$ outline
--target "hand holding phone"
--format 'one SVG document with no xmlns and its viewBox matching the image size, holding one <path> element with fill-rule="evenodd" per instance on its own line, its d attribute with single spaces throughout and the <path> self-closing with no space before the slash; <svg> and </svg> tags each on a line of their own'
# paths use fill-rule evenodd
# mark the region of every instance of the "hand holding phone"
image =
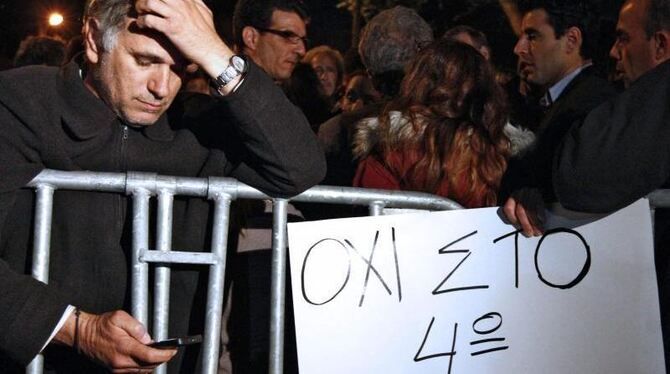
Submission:
<svg viewBox="0 0 670 374">
<path fill-rule="evenodd" d="M 202 335 L 198 334 L 199 335 L 188 336 L 176 338 L 169 339 L 148 344 L 151 348 L 168 349 L 177 348 L 183 346 L 200 343 L 202 342 Z"/>
</svg>

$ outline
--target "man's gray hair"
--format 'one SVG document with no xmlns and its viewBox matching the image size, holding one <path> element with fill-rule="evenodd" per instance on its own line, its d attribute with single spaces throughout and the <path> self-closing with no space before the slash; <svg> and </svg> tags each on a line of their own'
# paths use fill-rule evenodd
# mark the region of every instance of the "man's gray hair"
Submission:
<svg viewBox="0 0 670 374">
<path fill-rule="evenodd" d="M 84 24 L 90 19 L 96 19 L 99 32 L 99 39 L 95 42 L 102 47 L 104 51 L 109 51 L 115 47 L 118 33 L 125 24 L 126 19 L 132 11 L 134 1 L 130 0 L 89 0 L 87 4 L 84 16 Z"/>
<path fill-rule="evenodd" d="M 433 32 L 428 23 L 413 10 L 402 6 L 398 6 L 381 12 L 371 19 L 362 31 L 358 49 L 363 63 L 371 74 L 379 74 L 390 71 L 402 71 L 409 60 L 423 47 L 433 41 Z"/>
<path fill-rule="evenodd" d="M 670 0 L 650 0 L 646 15 L 645 30 L 647 38 L 651 38 L 657 31 L 666 31 L 670 30 Z"/>
</svg>

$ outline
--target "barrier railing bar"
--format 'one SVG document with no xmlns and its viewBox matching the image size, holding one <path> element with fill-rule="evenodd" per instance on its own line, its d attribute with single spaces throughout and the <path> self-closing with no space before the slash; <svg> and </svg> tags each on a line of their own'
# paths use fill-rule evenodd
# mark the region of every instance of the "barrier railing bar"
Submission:
<svg viewBox="0 0 670 374">
<path fill-rule="evenodd" d="M 271 300 L 270 330 L 269 373 L 274 374 L 283 374 L 284 341 L 285 313 L 285 303 L 287 239 L 287 233 L 286 229 L 288 200 L 284 199 L 274 199 L 273 204 L 272 259 Z"/>
<path fill-rule="evenodd" d="M 168 252 L 153 250 L 143 250 L 140 254 L 140 261 L 148 263 L 179 264 L 191 264 L 214 265 L 220 261 L 219 257 L 211 253 L 193 252 L 170 251 Z"/>
<path fill-rule="evenodd" d="M 322 204 L 366 205 L 371 201 L 383 201 L 387 208 L 410 208 L 440 210 L 460 209 L 464 208 L 456 202 L 433 195 L 424 193 L 401 191 L 394 191 L 333 186 L 315 186 L 299 195 L 292 197 L 290 201 L 311 202 L 318 200 Z M 51 184 L 60 189 L 117 192 L 124 192 L 126 188 L 126 174 L 83 171 L 62 171 L 46 169 L 28 183 L 27 187 L 35 187 L 39 184 Z M 230 178 L 212 177 L 208 179 L 201 178 L 177 177 L 174 195 L 184 195 L 206 197 L 209 188 L 214 188 L 220 191 L 230 194 L 232 199 L 240 198 L 257 199 L 272 199 L 256 189 Z M 159 176 L 158 181 L 163 177 Z"/>
<path fill-rule="evenodd" d="M 161 262 L 155 268 L 153 337 L 157 341 L 168 339 L 169 304 L 171 268 L 166 264 Z M 157 222 L 156 250 L 165 253 L 170 251 L 172 246 L 172 222 L 173 196 L 170 190 L 164 189 L 158 193 Z M 162 364 L 153 372 L 157 374 L 165 374 L 167 371 L 167 364 Z"/>
<path fill-rule="evenodd" d="M 223 310 L 224 280 L 226 264 L 226 256 L 228 241 L 228 233 L 230 212 L 231 196 L 223 192 L 210 189 L 208 198 L 214 201 L 214 215 L 211 253 L 219 258 L 219 262 L 210 266 L 209 275 L 203 349 L 203 373 L 216 373 L 218 367 L 221 321 Z"/>
</svg>

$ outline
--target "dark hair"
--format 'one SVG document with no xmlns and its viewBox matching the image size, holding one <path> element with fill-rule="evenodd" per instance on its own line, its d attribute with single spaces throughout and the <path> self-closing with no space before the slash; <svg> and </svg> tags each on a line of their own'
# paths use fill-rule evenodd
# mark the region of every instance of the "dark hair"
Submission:
<svg viewBox="0 0 670 374">
<path fill-rule="evenodd" d="M 644 28 L 647 38 L 651 38 L 655 32 L 663 30 L 670 30 L 670 1 L 666 0 L 650 0 L 646 15 L 646 19 Z"/>
<path fill-rule="evenodd" d="M 304 22 L 308 19 L 308 14 L 301 0 L 239 0 L 235 8 L 233 18 L 233 35 L 235 44 L 240 51 L 244 46 L 242 34 L 244 27 L 249 26 L 260 28 L 269 28 L 271 25 L 273 12 L 277 10 L 296 13 Z"/>
<path fill-rule="evenodd" d="M 576 27 L 581 31 L 582 37 L 582 43 L 580 51 L 580 55 L 586 59 L 592 58 L 595 50 L 598 36 L 597 13 L 592 0 L 527 0 L 520 5 L 520 10 L 524 14 L 533 10 L 542 9 L 547 13 L 547 19 L 549 24 L 553 29 L 557 39 L 563 36 L 568 29 L 572 27 Z"/>
<path fill-rule="evenodd" d="M 490 50 L 490 46 L 487 39 L 486 35 L 481 31 L 469 26 L 465 25 L 458 25 L 451 28 L 445 32 L 442 38 L 453 40 L 460 34 L 467 34 L 471 38 L 474 43 L 474 46 L 477 50 L 483 47 Z"/>
<path fill-rule="evenodd" d="M 505 98 L 501 87 L 497 84 L 492 67 L 479 52 L 470 46 L 442 38 L 421 51 L 409 64 L 398 98 L 389 103 L 380 117 L 380 132 L 386 135 L 381 137 L 379 145 L 384 155 L 397 150 L 408 152 L 419 149 L 422 156 L 402 179 L 410 189 L 434 193 L 445 178 L 457 201 L 471 201 L 474 197 L 483 195 L 486 205 L 495 205 L 500 181 L 507 165 L 507 156 L 509 152 L 509 141 L 503 131 L 506 121 Z M 420 136 L 399 143 L 391 128 L 390 115 L 392 111 L 401 112 Z M 463 184 L 463 177 L 467 183 Z"/>
<path fill-rule="evenodd" d="M 28 36 L 21 42 L 14 59 L 14 67 L 19 67 L 29 65 L 37 65 L 60 66 L 63 61 L 65 53 L 65 44 L 59 40 L 53 38 L 40 36 Z"/>
</svg>

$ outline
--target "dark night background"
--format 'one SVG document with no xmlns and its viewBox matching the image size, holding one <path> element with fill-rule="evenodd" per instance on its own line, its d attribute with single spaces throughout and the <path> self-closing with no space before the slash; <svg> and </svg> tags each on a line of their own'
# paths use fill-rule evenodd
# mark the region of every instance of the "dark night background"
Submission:
<svg viewBox="0 0 670 374">
<path fill-rule="evenodd" d="M 496 0 L 428 0 L 418 11 L 433 27 L 437 35 L 441 35 L 446 29 L 457 24 L 468 24 L 485 32 L 491 44 L 496 65 L 509 69 L 513 69 L 515 59 L 512 52 L 516 37 Z M 85 0 L 0 0 L 0 58 L 8 59 L 12 58 L 21 39 L 28 35 L 47 32 L 55 33 L 46 26 L 48 13 L 56 9 L 65 16 L 65 23 L 56 33 L 66 39 L 78 33 L 81 27 L 81 17 Z M 344 52 L 350 47 L 352 16 L 346 9 L 339 9 L 335 6 L 339 0 L 304 0 L 312 19 L 308 28 L 308 35 L 313 45 L 328 44 Z M 611 44 L 614 27 L 621 0 L 593 0 L 602 3 L 600 53 L 595 63 L 606 62 L 607 52 Z M 235 0 L 204 0 L 215 13 L 217 27 L 223 36 L 230 38 L 231 19 Z"/>
</svg>

